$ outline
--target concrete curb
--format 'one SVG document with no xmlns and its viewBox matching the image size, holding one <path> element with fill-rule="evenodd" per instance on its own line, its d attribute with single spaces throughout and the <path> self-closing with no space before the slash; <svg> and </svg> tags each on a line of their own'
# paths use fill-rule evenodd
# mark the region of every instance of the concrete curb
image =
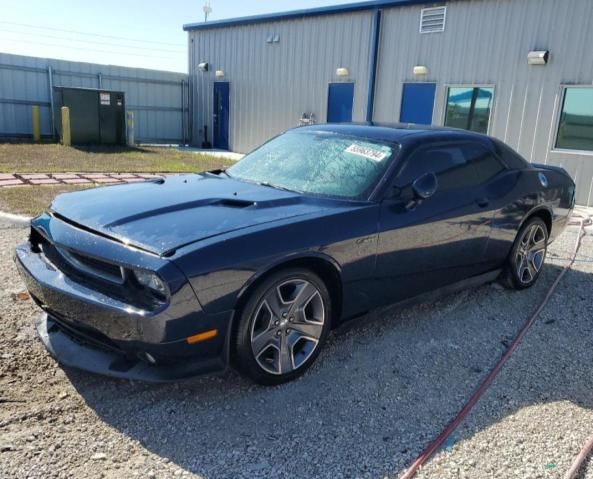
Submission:
<svg viewBox="0 0 593 479">
<path fill-rule="evenodd" d="M 32 218 L 26 216 L 18 215 L 10 213 L 0 211 L 0 224 L 4 223 L 13 226 L 18 227 L 22 227 L 24 228 L 29 226 Z"/>
</svg>

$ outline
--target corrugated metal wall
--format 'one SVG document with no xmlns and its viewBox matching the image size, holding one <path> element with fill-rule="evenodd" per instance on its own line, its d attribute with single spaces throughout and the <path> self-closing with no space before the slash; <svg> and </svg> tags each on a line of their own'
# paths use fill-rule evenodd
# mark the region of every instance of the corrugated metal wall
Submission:
<svg viewBox="0 0 593 479">
<path fill-rule="evenodd" d="M 100 88 L 125 92 L 126 110 L 134 112 L 136 140 L 144 142 L 163 142 L 180 143 L 189 138 L 188 113 L 188 78 L 186 74 L 153 70 L 94 64 L 14 55 L 0 53 L 0 136 L 9 137 L 31 136 L 32 132 L 31 105 L 41 105 L 41 123 L 42 135 L 51 136 L 49 69 L 52 71 L 53 86 Z"/>
<path fill-rule="evenodd" d="M 554 148 L 564 85 L 593 85 L 593 0 L 457 0 L 448 2 L 445 33 L 419 34 L 421 5 L 383 9 L 374 110 L 374 121 L 397 122 L 399 118 L 403 83 L 419 81 L 411 72 L 416 64 L 429 67 L 429 75 L 421 80 L 437 83 L 433 124 L 443 126 L 446 88 L 453 85 L 491 85 L 495 89 L 489 134 L 505 141 L 531 161 L 561 165 L 569 171 L 577 183 L 577 202 L 593 206 L 593 152 L 561 151 Z M 365 119 L 372 11 L 338 14 L 190 31 L 190 65 L 193 99 L 193 141 L 202 142 L 202 125 L 212 126 L 212 97 L 214 70 L 223 69 L 230 84 L 230 147 L 244 153 L 283 130 L 295 125 L 304 111 L 313 111 L 320 122 L 326 119 L 328 82 L 335 80 L 335 68 L 345 66 L 356 83 L 353 120 L 361 121 Z M 530 50 L 551 50 L 550 62 L 545 66 L 528 66 L 527 55 Z M 197 72 L 197 64 L 204 60 L 213 66 L 207 74 Z M 268 34 L 280 34 L 279 44 L 266 44 Z"/>
<path fill-rule="evenodd" d="M 577 201 L 582 204 L 593 204 L 593 153 L 559 151 L 554 148 L 563 85 L 593 85 L 593 27 L 593 0 L 473 0 L 449 2 L 445 33 L 419 35 L 420 6 L 384 10 L 379 62 L 374 120 L 396 122 L 399 118 L 403 82 L 417 81 L 411 72 L 415 64 L 429 67 L 429 75 L 423 81 L 437 82 L 437 88 L 433 124 L 443 125 L 447 85 L 492 85 L 495 89 L 489 134 L 503 140 L 532 162 L 549 163 L 565 167 L 577 182 Z M 528 66 L 527 53 L 533 50 L 548 50 L 552 53 L 547 66 Z"/>
<path fill-rule="evenodd" d="M 233 151 L 246 152 L 283 130 L 296 126 L 303 112 L 313 112 L 318 121 L 325 121 L 327 113 L 327 96 L 329 83 L 335 81 L 355 81 L 353 121 L 364 121 L 366 106 L 366 92 L 368 73 L 368 50 L 372 17 L 370 12 L 356 14 L 311 18 L 211 30 L 190 32 L 191 72 L 194 98 L 193 125 L 193 141 L 198 144 L 203 140 L 203 126 L 208 124 L 210 140 L 212 128 L 213 86 L 216 70 L 224 70 L 224 81 L 230 81 L 230 147 Z M 349 67 L 350 77 L 344 80 L 336 78 L 336 69 L 342 66 Z M 197 72 L 199 62 L 209 62 L 209 72 Z M 279 36 L 279 43 L 266 43 L 269 34 Z"/>
</svg>

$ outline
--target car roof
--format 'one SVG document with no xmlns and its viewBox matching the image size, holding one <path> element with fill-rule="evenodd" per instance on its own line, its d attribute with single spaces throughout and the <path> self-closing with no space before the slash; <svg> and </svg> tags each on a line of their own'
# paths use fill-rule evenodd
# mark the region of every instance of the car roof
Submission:
<svg viewBox="0 0 593 479">
<path fill-rule="evenodd" d="M 338 123 L 318 124 L 294 128 L 292 131 L 329 132 L 381 141 L 393 142 L 405 145 L 409 145 L 428 140 L 435 141 L 457 140 L 462 141 L 471 140 L 491 145 L 491 140 L 488 136 L 478 133 L 454 128 L 402 123 Z"/>
</svg>

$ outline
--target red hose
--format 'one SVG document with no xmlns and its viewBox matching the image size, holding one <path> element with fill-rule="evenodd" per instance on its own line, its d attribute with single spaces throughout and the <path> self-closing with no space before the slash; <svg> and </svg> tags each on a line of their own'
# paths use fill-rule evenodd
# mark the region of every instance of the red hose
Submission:
<svg viewBox="0 0 593 479">
<path fill-rule="evenodd" d="M 575 459 L 571 467 L 568 471 L 564 477 L 564 479 L 575 479 L 589 455 L 593 452 L 593 435 L 588 440 L 583 448 L 579 454 Z"/>
<path fill-rule="evenodd" d="M 399 479 L 410 479 L 414 477 L 418 471 L 441 446 L 467 416 L 490 385 L 524 338 L 528 331 L 544 308 L 553 294 L 559 282 L 574 263 L 581 244 L 583 228 L 586 223 L 589 224 L 592 219 L 580 217 L 579 222 L 570 222 L 569 224 L 575 224 L 579 225 L 579 232 L 575 247 L 568 264 L 563 269 L 552 284 L 545 297 L 541 303 L 529 319 L 525 322 L 509 347 L 498 362 L 474 392 L 457 415 L 445 428 L 421 453 L 407 470 L 403 474 Z"/>
</svg>

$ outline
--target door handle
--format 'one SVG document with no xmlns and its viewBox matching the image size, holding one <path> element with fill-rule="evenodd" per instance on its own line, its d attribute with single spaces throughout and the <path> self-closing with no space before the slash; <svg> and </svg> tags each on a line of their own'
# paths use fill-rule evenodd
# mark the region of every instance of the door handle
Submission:
<svg viewBox="0 0 593 479">
<path fill-rule="evenodd" d="M 476 198 L 476 202 L 479 207 L 484 208 L 488 206 L 489 204 L 489 199 L 487 198 L 478 198 L 477 200 Z"/>
</svg>

